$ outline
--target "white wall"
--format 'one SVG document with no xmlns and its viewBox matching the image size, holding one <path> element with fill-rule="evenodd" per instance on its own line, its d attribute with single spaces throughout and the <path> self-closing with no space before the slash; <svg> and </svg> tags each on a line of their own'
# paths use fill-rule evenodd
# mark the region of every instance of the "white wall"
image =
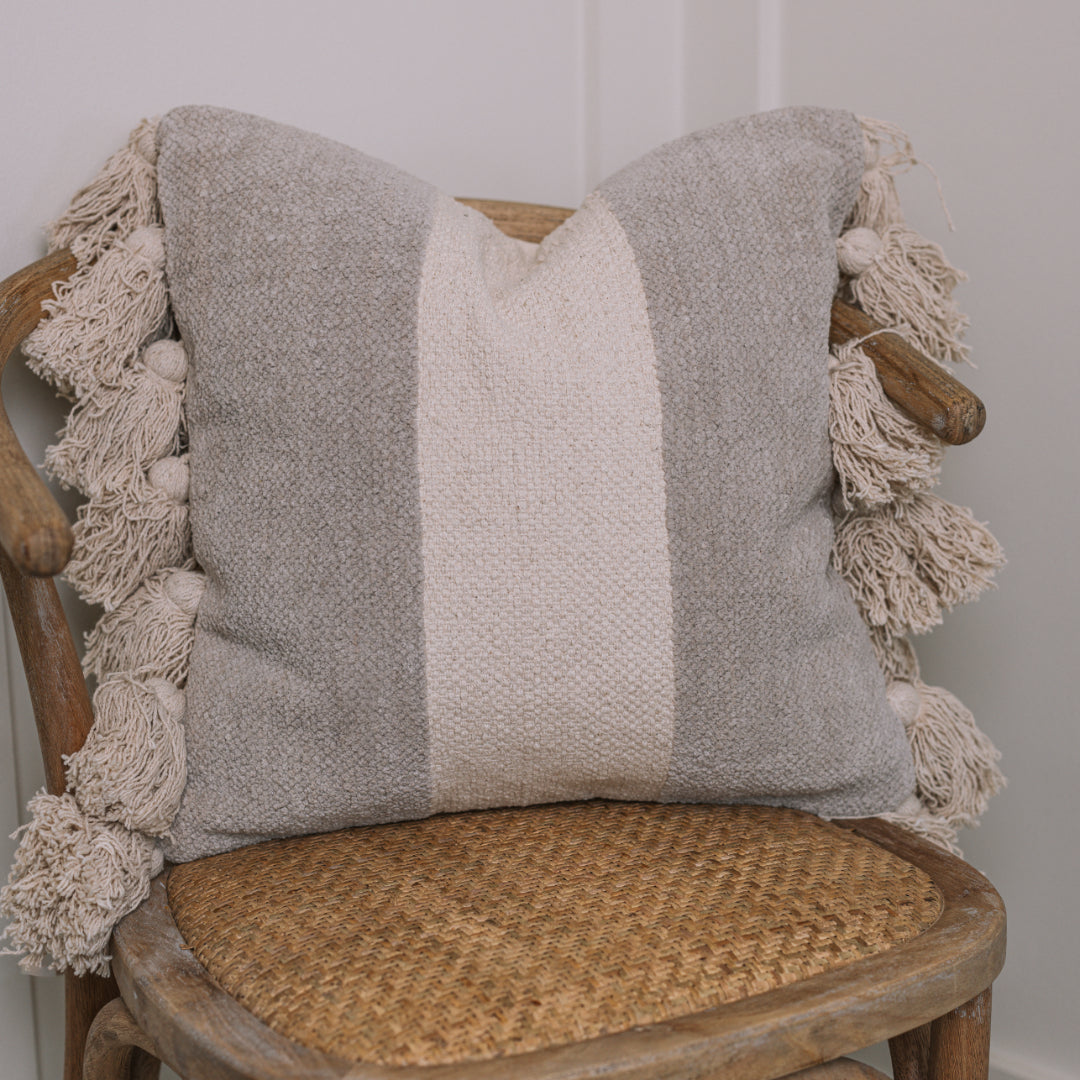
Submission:
<svg viewBox="0 0 1080 1080">
<path fill-rule="evenodd" d="M 1080 8 L 1065 0 L 1006 5 L 979 0 L 911 0 L 891 5 L 854 0 L 396 0 L 216 1 L 85 0 L 77 6 L 8 6 L 0 49 L 5 108 L 0 116 L 0 276 L 42 254 L 40 224 L 55 215 L 140 117 L 193 101 L 244 109 L 319 131 L 388 159 L 455 193 L 575 205 L 595 181 L 660 140 L 755 109 L 803 101 L 842 106 L 903 122 L 942 177 L 960 231 L 946 239 L 932 183 L 924 174 L 908 177 L 903 193 L 910 217 L 973 273 L 963 298 L 973 316 L 972 342 L 979 369 L 966 379 L 989 402 L 988 430 L 973 446 L 951 452 L 945 493 L 990 521 L 1012 557 L 998 592 L 956 615 L 922 649 L 928 677 L 956 689 L 1002 748 L 1012 785 L 965 843 L 970 856 L 1000 887 L 1010 910 L 1010 958 L 995 990 L 994 1059 L 999 1071 L 1038 1080 L 1077 1075 L 1080 1043 L 1071 979 L 1080 962 L 1069 902 L 1080 884 L 1073 830 L 1073 778 L 1080 756 L 1069 687 L 1077 655 L 1076 440 L 1070 425 L 1080 377 L 1069 350 L 1077 268 L 1076 149 Z M 0 958 L 0 1078 L 59 1076 L 61 980 L 22 978 L 10 958 Z M 11 832 L 24 801 L 42 782 L 30 712 L 9 626 L 0 663 L 0 832 Z M 37 461 L 62 412 L 14 361 L 3 388 L 23 403 L 14 419 Z"/>
</svg>

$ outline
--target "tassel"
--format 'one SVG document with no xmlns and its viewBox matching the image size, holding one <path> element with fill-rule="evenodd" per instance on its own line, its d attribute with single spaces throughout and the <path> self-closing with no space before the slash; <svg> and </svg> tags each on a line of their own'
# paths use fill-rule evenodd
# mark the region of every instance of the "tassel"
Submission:
<svg viewBox="0 0 1080 1080">
<path fill-rule="evenodd" d="M 187 499 L 190 480 L 186 455 L 161 459 L 129 489 L 108 491 L 81 506 L 73 529 L 75 540 L 73 555 L 64 576 L 87 603 L 102 605 L 107 612 L 112 611 L 155 571 L 185 563 L 191 557 L 191 541 Z"/>
<path fill-rule="evenodd" d="M 833 557 L 834 565 L 850 586 L 864 621 L 896 638 L 909 632 L 924 633 L 942 621 L 941 610 L 971 600 L 991 585 L 994 572 L 1005 562 L 1000 547 L 986 528 L 974 520 L 969 511 L 923 491 L 867 512 L 853 512 L 837 521 Z"/>
<path fill-rule="evenodd" d="M 935 180 L 942 209 L 950 231 L 954 228 L 937 174 L 930 164 L 916 157 L 910 138 L 903 130 L 893 123 L 859 116 L 864 140 L 864 171 L 856 201 L 846 223 L 847 228 L 869 228 L 880 234 L 891 226 L 904 224 L 904 218 L 894 180 L 894 176 L 908 171 L 918 165 L 923 165 Z"/>
<path fill-rule="evenodd" d="M 881 819 L 897 825 L 910 832 L 961 858 L 964 854 L 956 842 L 957 830 L 944 819 L 932 813 L 919 799 L 917 795 L 912 795 L 895 811 L 876 815 Z"/>
<path fill-rule="evenodd" d="M 899 680 L 911 681 L 917 678 L 920 670 L 918 660 L 913 646 L 906 637 L 893 637 L 880 627 L 869 627 L 871 644 L 879 665 L 888 681 Z"/>
<path fill-rule="evenodd" d="M 869 118 L 859 117 L 864 139 L 864 171 L 855 205 L 849 217 L 848 227 L 867 227 L 879 232 L 892 225 L 903 223 L 904 219 L 893 177 L 896 173 L 906 172 L 918 163 L 909 138 L 897 125 Z M 882 149 L 886 144 L 893 148 L 891 153 L 883 153 Z"/>
<path fill-rule="evenodd" d="M 892 637 L 902 637 L 910 630 L 921 634 L 942 622 L 941 605 L 934 590 L 919 577 L 912 557 L 911 539 L 898 525 L 890 506 L 867 513 L 851 513 L 837 522 L 832 562 L 838 572 L 847 582 L 864 621 L 872 628 L 879 628 Z"/>
<path fill-rule="evenodd" d="M 943 456 L 942 442 L 899 411 L 886 397 L 872 362 L 854 341 L 837 348 L 829 360 L 830 386 L 830 416 L 829 427 L 834 463 L 839 476 L 842 508 L 848 511 L 858 505 L 871 507 L 891 502 L 903 494 L 927 489 L 936 483 Z"/>
<path fill-rule="evenodd" d="M 156 140 L 157 119 L 151 121 L 143 120 L 129 137 L 127 145 L 111 157 L 95 179 L 77 193 L 66 211 L 48 227 L 49 252 L 69 246 L 81 266 L 97 258 L 117 240 L 125 238 L 138 227 L 161 223 L 157 199 L 156 166 L 157 155 Z"/>
<path fill-rule="evenodd" d="M 838 263 L 842 272 L 851 277 L 847 287 L 851 298 L 872 318 L 888 326 L 903 324 L 903 333 L 914 345 L 941 362 L 966 360 L 970 349 L 960 341 L 970 321 L 957 307 L 951 292 L 968 277 L 949 263 L 941 246 L 900 225 L 891 225 L 880 234 L 864 228 L 854 229 L 841 235 L 837 242 Z"/>
<path fill-rule="evenodd" d="M 904 722 L 914 756 L 917 788 L 921 802 L 934 816 L 943 819 L 951 826 L 974 825 L 987 806 L 990 798 L 1004 787 L 1005 781 L 997 765 L 1000 755 L 985 734 L 979 730 L 970 711 L 954 696 L 942 688 L 919 682 L 892 682 L 888 688 L 888 699 Z"/>
<path fill-rule="evenodd" d="M 167 569 L 154 574 L 114 611 L 103 616 L 87 637 L 83 666 L 85 673 L 101 680 L 107 673 L 123 671 L 144 678 L 162 678 L 179 687 L 185 686 L 194 637 L 196 612 L 206 585 L 205 575 L 189 569 Z"/>
<path fill-rule="evenodd" d="M 184 418 L 183 410 L 187 357 L 182 343 L 164 339 L 148 346 L 134 366 L 122 373 L 117 387 L 103 386 L 73 407 L 58 444 L 46 449 L 45 468 L 66 487 L 75 487 L 89 496 L 101 495 L 106 487 L 129 486 L 134 474 L 146 471 L 155 461 L 178 450 Z"/>
<path fill-rule="evenodd" d="M 148 896 L 151 880 L 163 870 L 161 850 L 151 838 L 83 814 L 72 795 L 54 796 L 41 792 L 28 803 L 32 820 L 15 834 L 22 836 L 8 883 L 0 892 L 0 910 L 11 921 L 4 933 L 17 952 L 25 954 L 20 964 L 28 970 L 50 965 L 60 972 L 69 968 L 77 975 L 92 973 L 105 976 L 109 971 L 108 944 L 114 925 Z"/>
<path fill-rule="evenodd" d="M 976 521 L 969 509 L 952 504 L 934 495 L 924 494 L 897 502 L 894 511 L 898 520 L 910 537 L 919 576 L 929 583 L 947 609 L 970 601 L 992 586 L 994 573 L 1004 565 L 1005 559 L 1002 549 L 986 526 Z"/>
<path fill-rule="evenodd" d="M 102 385 L 117 386 L 125 369 L 133 362 L 144 342 L 158 334 L 167 323 L 167 298 L 164 280 L 163 229 L 155 225 L 140 228 L 108 249 L 97 262 L 76 272 L 68 281 L 54 285 L 54 298 L 41 304 L 46 315 L 22 345 L 31 369 L 67 396 L 83 397 Z"/>
<path fill-rule="evenodd" d="M 184 692 L 161 678 L 142 681 L 125 674 L 107 676 L 94 695 L 94 721 L 83 748 L 66 758 L 68 783 L 82 809 L 91 816 L 121 824 L 126 828 L 157 836 L 166 836 L 178 809 L 186 777 L 185 743 L 182 723 L 185 706 Z"/>
</svg>

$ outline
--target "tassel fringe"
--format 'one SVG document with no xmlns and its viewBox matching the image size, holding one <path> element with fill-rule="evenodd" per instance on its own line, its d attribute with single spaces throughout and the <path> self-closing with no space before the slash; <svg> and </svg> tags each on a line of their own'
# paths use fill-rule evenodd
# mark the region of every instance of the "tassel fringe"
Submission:
<svg viewBox="0 0 1080 1080">
<path fill-rule="evenodd" d="M 970 510 L 953 504 L 932 494 L 924 494 L 898 501 L 894 506 L 894 513 L 909 539 L 918 573 L 936 592 L 943 606 L 949 608 L 972 601 L 993 585 L 993 576 L 1006 562 L 1001 547 L 985 525 L 975 520 Z"/>
<path fill-rule="evenodd" d="M 904 723 L 912 748 L 915 761 L 917 792 L 922 804 L 932 815 L 946 821 L 950 827 L 974 826 L 987 807 L 990 798 L 1004 787 L 1005 781 L 997 765 L 1000 755 L 985 734 L 979 730 L 970 711 L 953 695 L 942 688 L 929 686 L 920 681 L 898 682 L 889 684 L 888 694 L 890 702 Z"/>
<path fill-rule="evenodd" d="M 869 228 L 879 232 L 892 225 L 902 223 L 904 218 L 893 176 L 913 168 L 918 162 L 908 136 L 897 125 L 860 116 L 864 139 L 864 172 L 855 205 L 848 219 L 849 226 Z M 892 146 L 892 151 L 883 153 L 883 148 Z"/>
<path fill-rule="evenodd" d="M 81 267 L 97 258 L 115 242 L 124 238 L 139 227 L 160 224 L 161 220 L 157 199 L 156 164 L 157 157 L 156 140 L 157 119 L 149 121 L 145 120 L 131 133 L 127 145 L 111 157 L 94 181 L 77 193 L 67 210 L 48 227 L 49 252 L 69 246 Z"/>
<path fill-rule="evenodd" d="M 872 647 L 879 664 L 888 681 L 900 680 L 913 681 L 919 676 L 920 670 L 918 660 L 913 646 L 906 637 L 892 637 L 880 627 L 868 627 Z"/>
<path fill-rule="evenodd" d="M 908 798 L 896 811 L 882 813 L 877 816 L 931 842 L 941 848 L 959 857 L 963 858 L 963 852 L 957 844 L 957 830 L 946 821 L 930 812 L 921 802 L 916 794 Z"/>
<path fill-rule="evenodd" d="M 859 506 L 870 508 L 891 503 L 903 495 L 927 489 L 937 483 L 944 449 L 941 441 L 899 411 L 884 394 L 873 363 L 854 341 L 836 348 L 829 361 L 830 385 L 830 434 L 834 462 L 839 476 L 842 505 L 846 511 Z"/>
<path fill-rule="evenodd" d="M 993 573 L 1004 563 L 1003 553 L 986 527 L 975 521 L 970 512 L 924 491 L 870 511 L 849 513 L 838 521 L 833 552 L 834 566 L 848 583 L 861 614 L 870 627 L 882 629 L 889 637 L 900 638 L 910 631 L 923 634 L 942 621 L 942 610 L 973 599 L 992 584 Z"/>
<path fill-rule="evenodd" d="M 186 682 L 194 636 L 196 611 L 206 584 L 205 576 L 190 569 L 194 564 L 188 563 L 189 569 L 168 569 L 155 573 L 114 611 L 103 616 L 87 637 L 83 667 L 86 674 L 101 679 L 112 672 L 126 672 L 141 678 L 161 678 L 182 688 Z"/>
<path fill-rule="evenodd" d="M 163 861 L 154 837 L 166 835 L 179 804 L 185 780 L 184 693 L 196 611 L 206 581 L 191 561 L 187 503 L 189 476 L 184 446 L 184 393 L 188 362 L 182 344 L 167 339 L 172 327 L 164 279 L 163 231 L 156 196 L 156 122 L 144 122 L 50 229 L 50 250 L 70 246 L 79 267 L 69 281 L 54 286 L 54 299 L 43 305 L 45 317 L 23 345 L 32 369 L 77 401 L 58 443 L 47 452 L 47 467 L 62 482 L 91 496 L 76 520 L 74 555 L 66 575 L 88 602 L 102 604 L 107 611 L 89 638 L 85 669 L 102 680 L 94 698 L 95 722 L 83 748 L 66 759 L 69 793 L 57 798 L 41 794 L 31 801 L 32 822 L 24 832 L 11 879 L 0 900 L 11 922 L 6 934 L 26 956 L 23 965 L 108 973 L 107 943 L 115 922 L 142 901 Z"/>
<path fill-rule="evenodd" d="M 159 460 L 129 489 L 107 492 L 81 506 L 73 529 L 75 540 L 73 555 L 64 576 L 87 603 L 102 605 L 110 613 L 148 577 L 163 568 L 184 564 L 191 556 L 191 540 L 187 500 L 189 479 L 186 455 Z"/>
<path fill-rule="evenodd" d="M 44 318 L 22 345 L 30 368 L 64 394 L 81 398 L 102 386 L 119 386 L 124 372 L 136 358 L 142 344 L 164 330 L 167 314 L 167 298 L 164 280 L 163 230 L 157 226 L 144 226 L 112 245 L 98 261 L 79 270 L 67 281 L 54 286 L 54 299 L 43 303 Z"/>
<path fill-rule="evenodd" d="M 66 758 L 68 783 L 82 809 L 88 814 L 154 836 L 165 837 L 179 806 L 186 777 L 185 745 L 182 724 L 185 706 L 184 692 L 162 679 L 140 680 L 124 674 L 107 676 L 94 695 L 94 722 L 83 748 Z"/>
<path fill-rule="evenodd" d="M 896 523 L 891 506 L 872 513 L 852 513 L 838 522 L 833 553 L 834 567 L 847 582 L 864 621 L 872 628 L 880 628 L 893 637 L 901 637 L 909 631 L 924 633 L 942 622 L 941 605 L 937 596 L 929 585 L 919 577 L 908 543 L 910 539 Z"/>
<path fill-rule="evenodd" d="M 958 855 L 956 828 L 973 824 L 1005 781 L 996 765 L 999 755 L 963 705 L 947 691 L 921 682 L 916 654 L 905 634 L 925 632 L 942 621 L 942 610 L 976 598 L 1005 560 L 996 539 L 965 510 L 928 493 L 936 482 L 944 447 L 938 440 L 915 425 L 885 398 L 871 363 L 854 340 L 835 350 L 830 361 L 830 432 L 838 481 L 833 503 L 837 520 L 833 563 L 851 589 L 887 683 L 890 703 L 903 723 L 913 752 L 917 791 L 899 809 L 881 816 Z M 856 202 L 836 249 L 843 291 L 874 319 L 893 328 L 940 362 L 967 360 L 968 348 L 960 341 L 969 322 L 952 300 L 953 289 L 967 277 L 949 263 L 942 249 L 906 227 L 893 177 L 919 164 L 908 136 L 895 125 L 862 118 L 866 167 Z M 938 192 L 950 229 L 952 224 L 938 183 Z"/>
<path fill-rule="evenodd" d="M 187 359 L 183 346 L 178 341 L 162 340 L 148 346 L 134 366 L 121 374 L 117 387 L 104 386 L 80 401 L 73 409 L 58 443 L 46 449 L 46 469 L 66 487 L 73 487 L 90 496 L 101 496 L 106 489 L 132 485 L 135 475 L 145 471 L 156 461 L 179 450 L 184 418 L 184 396 Z"/>
<path fill-rule="evenodd" d="M 912 343 L 937 360 L 957 362 L 967 360 L 970 349 L 960 340 L 969 325 L 968 317 L 960 312 L 952 296 L 953 290 L 968 277 L 949 263 L 942 248 L 902 225 L 892 225 L 879 235 L 867 229 L 857 229 L 843 235 L 838 242 L 838 262 L 845 273 L 853 273 L 848 285 L 849 294 L 868 315 L 887 326 L 902 324 Z"/>
<path fill-rule="evenodd" d="M 148 896 L 151 881 L 164 867 L 160 849 L 151 838 L 84 814 L 71 794 L 54 796 L 41 792 L 28 803 L 32 820 L 15 834 L 22 836 L 8 883 L 0 892 L 0 910 L 10 921 L 4 935 L 23 956 L 21 965 L 28 970 L 49 965 L 60 971 L 70 969 L 77 975 L 91 973 L 105 976 L 109 971 L 108 943 L 114 925 Z"/>
<path fill-rule="evenodd" d="M 917 158 L 909 136 L 898 126 L 890 122 L 859 116 L 864 142 L 864 172 L 856 202 L 848 218 L 847 227 L 865 227 L 881 233 L 890 226 L 904 223 L 904 217 L 895 184 L 894 177 L 922 164 L 934 179 L 942 209 L 950 231 L 954 228 L 937 174 L 929 163 Z"/>
</svg>

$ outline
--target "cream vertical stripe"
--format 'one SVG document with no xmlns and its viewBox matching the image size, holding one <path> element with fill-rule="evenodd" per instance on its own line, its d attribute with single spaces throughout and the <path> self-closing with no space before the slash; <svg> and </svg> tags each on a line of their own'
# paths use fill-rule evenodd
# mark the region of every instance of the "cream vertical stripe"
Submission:
<svg viewBox="0 0 1080 1080">
<path fill-rule="evenodd" d="M 481 216 L 441 196 L 425 256 L 420 294 L 418 424 L 427 698 L 433 812 L 591 797 L 655 799 L 666 781 L 674 730 L 673 634 L 659 386 L 643 287 L 624 233 L 601 198 L 592 196 L 574 218 L 542 245 L 534 260 Z"/>
</svg>

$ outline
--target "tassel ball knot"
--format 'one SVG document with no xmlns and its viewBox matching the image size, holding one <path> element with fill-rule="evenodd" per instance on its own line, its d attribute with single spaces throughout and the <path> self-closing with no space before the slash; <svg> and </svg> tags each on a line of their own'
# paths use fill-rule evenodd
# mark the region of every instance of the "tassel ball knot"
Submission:
<svg viewBox="0 0 1080 1080">
<path fill-rule="evenodd" d="M 844 232 L 836 242 L 838 263 L 841 271 L 851 277 L 859 277 L 873 265 L 882 247 L 881 237 L 872 229 L 864 227 L 857 227 Z"/>
<path fill-rule="evenodd" d="M 164 231 L 162 227 L 154 225 L 147 225 L 136 229 L 122 242 L 131 253 L 140 257 L 151 263 L 156 269 L 163 269 L 165 264 Z"/>
<path fill-rule="evenodd" d="M 922 699 L 918 690 L 911 682 L 903 680 L 897 680 L 889 683 L 887 689 L 887 697 L 890 705 L 904 725 L 905 730 L 909 730 L 917 721 L 922 703 Z"/>
<path fill-rule="evenodd" d="M 178 723 L 182 721 L 186 706 L 186 697 L 185 692 L 167 680 L 159 678 L 152 678 L 147 680 L 147 684 L 153 691 L 169 718 Z"/>
<path fill-rule="evenodd" d="M 190 480 L 189 468 L 186 462 L 176 457 L 166 457 L 154 463 L 148 471 L 148 480 L 152 486 L 162 491 L 176 503 L 183 503 L 188 499 Z"/>
<path fill-rule="evenodd" d="M 164 339 L 153 343 L 145 348 L 142 359 L 145 366 L 163 379 L 176 383 L 182 383 L 187 376 L 188 362 L 186 350 L 181 342 L 168 339 Z"/>
<path fill-rule="evenodd" d="M 194 618 L 206 587 L 206 577 L 198 572 L 181 570 L 170 574 L 164 584 L 165 594 L 176 607 L 186 614 Z"/>
</svg>

